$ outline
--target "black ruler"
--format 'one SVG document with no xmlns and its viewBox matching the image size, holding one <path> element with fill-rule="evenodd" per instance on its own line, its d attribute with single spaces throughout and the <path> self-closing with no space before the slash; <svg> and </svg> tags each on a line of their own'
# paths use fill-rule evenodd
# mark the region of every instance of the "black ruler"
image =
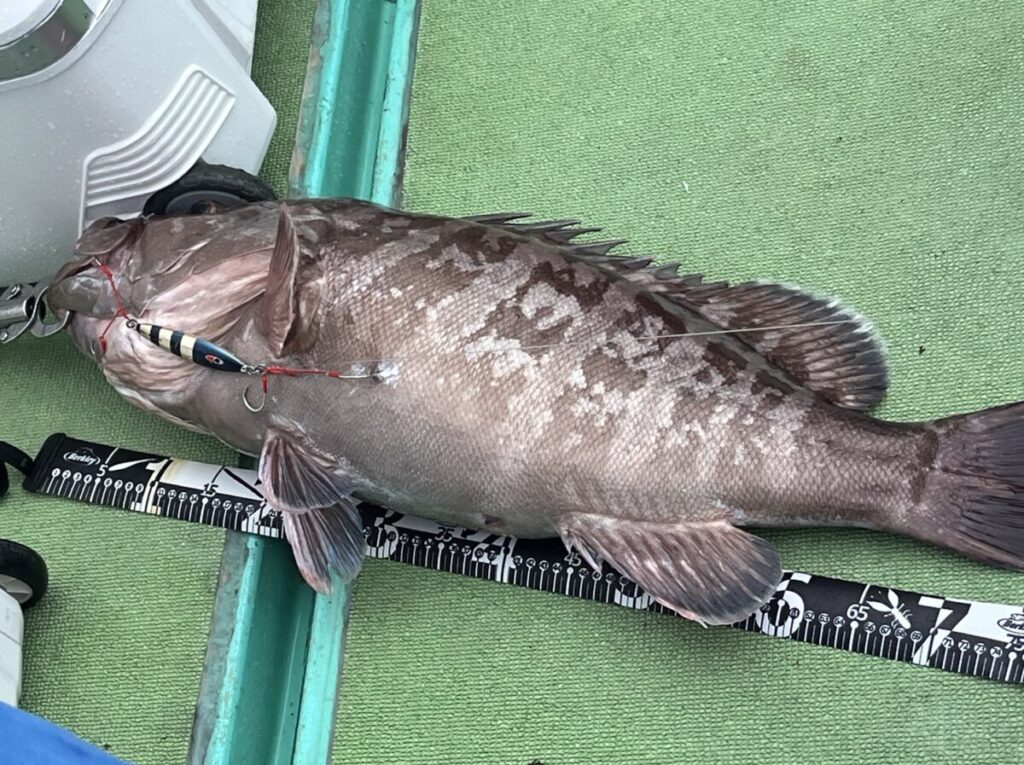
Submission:
<svg viewBox="0 0 1024 765">
<path fill-rule="evenodd" d="M 960 600 L 797 572 L 787 572 L 769 603 L 733 628 L 989 679 L 1024 684 L 1024 604 L 1010 605 Z M 47 440 L 24 482 L 26 490 L 79 501 L 281 539 L 283 535 L 280 513 L 267 505 L 255 470 L 195 462 L 92 443 L 57 434 Z M 578 554 L 568 552 L 558 539 L 529 540 L 451 527 L 363 503 L 360 507 L 367 541 L 367 556 L 640 610 L 670 613 L 632 582 L 607 566 L 595 571 Z"/>
<path fill-rule="evenodd" d="M 55 434 L 46 440 L 23 484 L 25 490 L 82 502 L 208 525 L 275 538 L 283 537 L 281 514 L 268 506 L 259 488 L 255 471 L 179 459 L 98 444 Z"/>
</svg>

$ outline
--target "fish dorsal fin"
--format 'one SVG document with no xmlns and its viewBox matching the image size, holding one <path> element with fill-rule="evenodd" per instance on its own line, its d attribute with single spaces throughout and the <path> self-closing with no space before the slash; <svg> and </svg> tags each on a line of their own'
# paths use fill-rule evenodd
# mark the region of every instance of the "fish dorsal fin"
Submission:
<svg viewBox="0 0 1024 765">
<path fill-rule="evenodd" d="M 735 335 L 803 386 L 836 405 L 855 410 L 867 410 L 881 401 L 887 389 L 888 375 L 882 346 L 867 321 L 854 312 L 832 300 L 821 298 L 787 285 L 757 282 L 730 284 L 725 282 L 705 283 L 700 275 L 673 277 L 663 268 L 654 271 L 646 270 L 638 274 L 627 269 L 625 277 L 698 314 L 712 323 L 727 330 L 749 330 Z"/>
<path fill-rule="evenodd" d="M 625 244 L 627 240 L 608 240 L 592 242 L 576 243 L 573 240 L 582 235 L 600 232 L 600 227 L 581 228 L 581 222 L 573 219 L 529 222 L 517 222 L 524 218 L 532 217 L 532 213 L 498 213 L 494 214 L 467 216 L 465 220 L 495 228 L 499 228 L 516 235 L 536 238 L 548 244 L 560 247 L 581 256 L 587 256 L 601 260 L 606 259 L 631 264 L 631 268 L 641 268 L 653 262 L 651 258 L 625 258 L 608 256 L 608 252 L 618 245 Z"/>
<path fill-rule="evenodd" d="M 575 238 L 601 229 L 581 228 L 576 220 L 517 222 L 527 214 L 478 215 L 470 220 L 521 236 L 529 236 L 561 249 L 572 258 L 628 281 L 700 315 L 704 319 L 726 330 L 747 329 L 754 331 L 736 333 L 739 338 L 801 384 L 836 405 L 858 410 L 868 410 L 883 398 L 889 381 L 882 347 L 866 320 L 834 301 L 814 296 L 794 287 L 779 284 L 755 282 L 732 284 L 725 282 L 705 283 L 701 274 L 678 276 L 676 265 L 651 266 L 651 258 L 628 258 L 608 254 L 622 240 L 574 243 Z M 792 327 L 787 329 L 766 329 L 774 327 Z"/>
<path fill-rule="evenodd" d="M 352 482 L 325 458 L 303 444 L 298 435 L 271 426 L 265 437 L 259 465 L 259 474 L 268 503 L 284 515 L 285 535 L 290 543 L 299 569 L 307 583 L 319 592 L 328 593 L 332 590 L 331 571 L 336 572 L 345 581 L 351 581 L 360 569 L 365 545 L 361 519 L 351 494 Z"/>
<path fill-rule="evenodd" d="M 766 541 L 733 526 L 726 521 L 664 523 L 616 518 L 592 513 L 572 512 L 564 516 L 558 530 L 567 547 L 580 549 L 593 564 L 602 559 L 632 580 L 659 603 L 687 618 L 706 624 L 723 625 L 736 623 L 754 612 L 770 599 L 782 577 L 781 562 L 776 548 Z"/>
</svg>

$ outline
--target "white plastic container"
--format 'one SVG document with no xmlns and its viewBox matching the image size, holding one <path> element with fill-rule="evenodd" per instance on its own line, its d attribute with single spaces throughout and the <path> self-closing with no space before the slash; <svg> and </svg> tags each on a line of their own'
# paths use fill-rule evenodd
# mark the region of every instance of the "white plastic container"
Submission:
<svg viewBox="0 0 1024 765">
<path fill-rule="evenodd" d="M 99 216 L 138 216 L 150 196 L 180 180 L 199 161 L 258 174 L 276 123 L 275 111 L 249 78 L 257 0 L 0 0 L 0 285 L 47 280 L 68 257 L 81 230 Z"/>
<path fill-rule="evenodd" d="M 0 702 L 16 707 L 20 695 L 22 670 L 23 616 L 20 604 L 0 587 Z"/>
<path fill-rule="evenodd" d="M 23 611 L 34 606 L 43 596 L 48 588 L 49 574 L 45 561 L 35 550 L 11 540 L 0 539 L 0 702 L 16 706 L 21 691 L 23 637 L 24 627 Z M 4 761 L 0 750 L 0 762 Z"/>
</svg>

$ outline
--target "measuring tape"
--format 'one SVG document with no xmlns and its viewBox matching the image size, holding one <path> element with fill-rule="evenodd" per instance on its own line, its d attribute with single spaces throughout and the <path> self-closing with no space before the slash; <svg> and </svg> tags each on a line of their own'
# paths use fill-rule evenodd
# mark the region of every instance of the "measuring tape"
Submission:
<svg viewBox="0 0 1024 765">
<path fill-rule="evenodd" d="M 954 599 L 798 572 L 786 572 L 774 596 L 758 611 L 732 628 L 989 679 L 1024 684 L 1024 607 Z M 282 515 L 267 505 L 255 470 L 195 462 L 97 444 L 57 434 L 49 438 L 34 461 L 26 462 L 23 453 L 0 443 L 0 456 L 27 474 L 23 486 L 28 491 L 161 517 L 187 521 L 283 540 Z M 606 565 L 598 572 L 556 539 L 531 540 L 450 527 L 364 503 L 360 505 L 370 557 L 646 611 L 670 613 L 628 579 Z"/>
</svg>

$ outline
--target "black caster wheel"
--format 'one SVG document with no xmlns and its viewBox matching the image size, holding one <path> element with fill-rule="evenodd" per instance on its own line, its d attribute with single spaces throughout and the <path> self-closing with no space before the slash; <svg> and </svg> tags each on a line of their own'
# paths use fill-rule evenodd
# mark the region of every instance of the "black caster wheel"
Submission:
<svg viewBox="0 0 1024 765">
<path fill-rule="evenodd" d="M 0 539 L 0 588 L 16 600 L 24 610 L 31 607 L 44 595 L 48 584 L 48 568 L 40 555 L 30 548 L 10 540 Z"/>
<path fill-rule="evenodd" d="M 260 179 L 242 170 L 222 165 L 212 165 L 200 161 L 176 182 L 152 195 L 147 201 L 143 210 L 143 215 L 173 215 L 202 214 L 217 209 L 229 209 L 250 203 L 277 199 L 273 189 Z"/>
</svg>

